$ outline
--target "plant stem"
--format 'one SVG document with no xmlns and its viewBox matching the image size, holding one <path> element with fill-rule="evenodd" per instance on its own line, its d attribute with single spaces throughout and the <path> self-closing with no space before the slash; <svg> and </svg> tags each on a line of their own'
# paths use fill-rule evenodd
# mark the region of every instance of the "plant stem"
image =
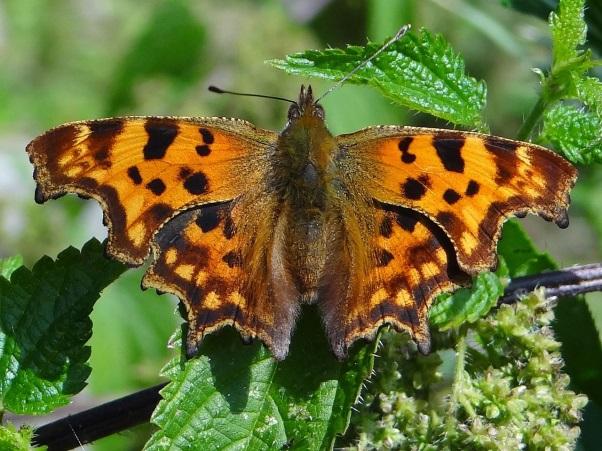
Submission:
<svg viewBox="0 0 602 451">
<path fill-rule="evenodd" d="M 539 98 L 535 105 L 534 105 L 526 119 L 523 123 L 517 134 L 517 138 L 523 141 L 528 139 L 536 125 L 549 105 L 545 95 L 545 85 Z"/>
<path fill-rule="evenodd" d="M 467 347 L 466 340 L 466 329 L 462 326 L 456 346 L 456 357 L 452 389 L 447 416 L 446 425 L 447 431 L 446 436 L 450 441 L 456 434 L 457 422 L 453 420 L 456 418 L 457 412 L 460 405 L 465 407 L 469 416 L 473 416 L 476 414 L 473 409 L 468 403 L 464 402 L 463 396 L 465 367 L 465 360 Z"/>
</svg>

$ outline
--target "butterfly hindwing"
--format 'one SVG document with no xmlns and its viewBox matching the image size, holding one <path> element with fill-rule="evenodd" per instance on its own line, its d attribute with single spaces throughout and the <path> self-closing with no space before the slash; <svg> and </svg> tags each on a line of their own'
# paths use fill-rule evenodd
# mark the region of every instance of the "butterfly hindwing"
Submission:
<svg viewBox="0 0 602 451">
<path fill-rule="evenodd" d="M 36 201 L 41 202 L 70 192 L 97 199 L 102 205 L 109 228 L 108 253 L 127 264 L 140 265 L 148 255 L 152 236 L 163 223 L 183 209 L 212 202 L 226 201 L 234 198 L 256 179 L 263 176 L 261 162 L 266 153 L 265 149 L 276 141 L 276 133 L 258 129 L 243 120 L 215 118 L 125 117 L 65 124 L 47 132 L 28 144 L 27 150 L 36 168 L 34 176 L 37 182 Z"/>
<path fill-rule="evenodd" d="M 284 284 L 283 280 L 278 281 L 280 286 L 275 285 L 269 276 L 278 272 L 271 260 L 270 253 L 261 251 L 272 248 L 273 237 L 269 232 L 263 239 L 256 233 L 259 223 L 248 219 L 248 208 L 242 208 L 233 201 L 196 208 L 181 214 L 169 221 L 159 232 L 153 245 L 154 260 L 143 280 L 143 286 L 150 287 L 177 295 L 185 306 L 188 323 L 187 345 L 189 354 L 193 354 L 205 335 L 228 324 L 239 330 L 245 339 L 259 337 L 271 350 L 276 357 L 281 359 L 286 355 L 298 308 L 295 297 L 278 298 L 276 293 Z M 257 211 L 250 217 L 261 218 L 264 227 L 269 223 L 270 213 L 264 210 L 262 215 Z M 255 246 L 250 236 L 260 241 L 261 246 Z"/>
<path fill-rule="evenodd" d="M 576 178 L 576 169 L 559 156 L 540 146 L 476 133 L 422 128 L 385 126 L 368 128 L 352 134 L 339 136 L 337 140 L 347 159 L 353 161 L 354 170 L 362 175 L 362 183 L 373 198 L 384 203 L 403 206 L 424 213 L 444 230 L 453 243 L 459 264 L 463 270 L 472 274 L 495 267 L 495 248 L 504 220 L 513 215 L 521 216 L 527 213 L 535 213 L 564 227 L 568 225 L 567 209 L 569 200 L 568 193 Z"/>
<path fill-rule="evenodd" d="M 351 296 L 347 303 L 340 302 L 338 306 L 322 306 L 327 312 L 331 310 L 326 328 L 336 354 L 343 357 L 350 345 L 359 338 L 372 338 L 381 324 L 391 324 L 398 329 L 407 331 L 426 353 L 430 347 L 430 338 L 427 313 L 432 301 L 438 294 L 452 290 L 468 280 L 466 274 L 459 270 L 450 241 L 439 228 L 424 216 L 409 209 L 377 203 L 370 213 L 375 220 L 375 229 L 369 246 L 371 250 L 366 274 L 360 278 L 359 296 Z"/>
</svg>

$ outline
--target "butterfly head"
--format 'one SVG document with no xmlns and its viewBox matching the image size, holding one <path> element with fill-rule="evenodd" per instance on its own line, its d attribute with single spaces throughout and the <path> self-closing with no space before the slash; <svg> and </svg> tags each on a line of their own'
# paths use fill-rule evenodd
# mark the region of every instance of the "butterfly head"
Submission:
<svg viewBox="0 0 602 451">
<path fill-rule="evenodd" d="M 310 85 L 309 85 L 306 90 L 304 85 L 302 85 L 300 91 L 299 98 L 297 102 L 291 104 L 288 111 L 288 118 L 289 122 L 305 117 L 309 118 L 313 117 L 323 121 L 325 116 L 324 110 L 322 106 L 314 100 L 312 89 Z"/>
</svg>

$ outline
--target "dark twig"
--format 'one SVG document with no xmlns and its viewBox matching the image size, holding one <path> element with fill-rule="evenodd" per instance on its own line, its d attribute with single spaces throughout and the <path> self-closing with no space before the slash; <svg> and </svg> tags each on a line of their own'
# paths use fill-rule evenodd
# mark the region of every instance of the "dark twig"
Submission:
<svg viewBox="0 0 602 451">
<path fill-rule="evenodd" d="M 61 419 L 37 428 L 34 435 L 33 444 L 37 446 L 47 445 L 49 451 L 69 450 L 101 438 L 127 429 L 142 423 L 148 422 L 153 411 L 160 399 L 159 390 L 167 384 L 163 383 L 90 409 Z"/>
<path fill-rule="evenodd" d="M 46 445 L 49 451 L 58 451 L 71 449 L 80 445 L 80 442 L 84 444 L 149 421 L 150 417 L 160 399 L 159 390 L 166 385 L 161 384 L 85 411 L 75 414 L 40 427 L 35 431 L 34 444 L 39 446 Z M 572 296 L 594 291 L 602 291 L 602 264 L 589 264 L 541 274 L 516 278 L 512 280 L 506 289 L 498 304 L 511 304 L 516 302 L 524 295 L 540 287 L 544 288 L 546 297 Z"/>
<path fill-rule="evenodd" d="M 543 273 L 536 275 L 514 278 L 507 287 L 503 296 L 499 301 L 498 305 L 503 303 L 510 304 L 517 302 L 521 297 L 539 287 L 543 287 L 545 291 L 545 297 L 550 298 L 564 296 L 571 296 L 596 291 L 602 291 L 602 264 L 597 263 L 571 267 L 556 271 Z"/>
</svg>

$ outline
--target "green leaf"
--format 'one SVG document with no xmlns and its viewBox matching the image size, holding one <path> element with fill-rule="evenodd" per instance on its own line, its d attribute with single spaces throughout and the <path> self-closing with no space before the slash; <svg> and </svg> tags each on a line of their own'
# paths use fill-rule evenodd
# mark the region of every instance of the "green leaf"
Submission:
<svg viewBox="0 0 602 451">
<path fill-rule="evenodd" d="M 467 322 L 472 323 L 483 317 L 496 305 L 497 301 L 504 291 L 503 279 L 507 277 L 509 271 L 501 258 L 500 263 L 496 272 L 485 272 L 475 276 L 471 287 L 460 289 L 452 294 L 446 294 L 439 296 L 429 312 L 430 323 L 442 330 L 459 327 Z"/>
<path fill-rule="evenodd" d="M 602 116 L 602 83 L 599 79 L 592 77 L 582 77 L 577 83 L 577 90 L 578 96 L 590 109 L 596 113 L 599 118 Z"/>
<path fill-rule="evenodd" d="M 531 274 L 536 274 L 548 270 L 558 269 L 554 260 L 547 253 L 543 253 L 537 250 L 528 237 L 518 222 L 512 220 L 505 223 L 503 228 L 501 240 L 498 243 L 498 253 L 505 261 L 510 277 L 519 277 Z"/>
<path fill-rule="evenodd" d="M 541 138 L 552 144 L 557 149 L 568 159 L 574 163 L 587 165 L 602 162 L 602 137 L 600 133 L 602 126 L 602 118 L 581 108 L 566 104 L 559 103 L 545 114 Z"/>
<path fill-rule="evenodd" d="M 584 18 L 584 6 L 585 0 L 562 0 L 559 4 L 558 11 L 550 14 L 550 25 L 552 34 L 553 48 L 553 57 L 555 65 L 569 60 L 575 58 L 579 55 L 578 47 L 585 44 L 587 28 Z"/>
<path fill-rule="evenodd" d="M 176 83 L 183 85 L 191 84 L 198 78 L 206 65 L 202 56 L 205 40 L 205 29 L 198 21 L 187 3 L 181 0 L 171 0 L 161 2 L 140 34 L 129 49 L 118 66 L 118 71 L 114 78 L 114 82 L 110 92 L 108 110 L 108 115 L 113 115 L 121 109 L 131 106 L 133 99 L 134 86 L 139 80 L 157 77 L 165 77 Z"/>
<path fill-rule="evenodd" d="M 408 33 L 398 41 L 391 45 L 372 61 L 361 68 L 350 78 L 349 82 L 359 84 L 367 84 L 377 88 L 385 96 L 402 105 L 415 110 L 425 112 L 452 122 L 479 128 L 483 128 L 482 113 L 486 100 L 486 87 L 484 81 L 479 81 L 465 74 L 463 60 L 440 35 L 433 35 L 423 29 L 418 34 Z M 270 64 L 289 73 L 335 80 L 339 80 L 376 52 L 383 44 L 369 43 L 365 47 L 349 46 L 345 49 L 327 49 L 322 51 L 312 50 L 288 55 L 285 60 L 269 60 Z"/>
<path fill-rule="evenodd" d="M 23 259 L 21 255 L 17 255 L 1 259 L 0 260 L 0 276 L 8 279 L 14 271 L 18 268 L 23 265 Z"/>
<path fill-rule="evenodd" d="M 573 387 L 579 392 L 586 394 L 588 398 L 602 405 L 602 348 L 598 331 L 588 306 L 583 296 L 572 298 L 561 299 L 555 309 L 556 319 L 553 325 L 556 336 L 561 343 L 561 350 L 565 365 L 565 370 L 570 376 Z"/>
<path fill-rule="evenodd" d="M 340 362 L 331 354 L 316 308 L 306 308 L 296 330 L 288 357 L 282 362 L 275 361 L 267 350 L 259 341 L 250 346 L 243 345 L 238 333 L 228 328 L 205 338 L 199 356 L 186 362 L 176 358 L 167 365 L 165 372 L 172 382 L 161 391 L 163 398 L 153 415 L 152 421 L 162 428 L 147 443 L 146 450 L 223 449 L 266 450 L 279 449 L 287 445 L 291 449 L 330 449 L 336 435 L 344 432 L 348 425 L 351 409 L 357 398 L 362 384 L 371 372 L 375 342 L 354 347 L 349 358 Z"/>
<path fill-rule="evenodd" d="M 86 363 L 90 353 L 89 347 L 84 346 L 90 337 L 92 325 L 89 316 L 93 306 L 103 288 L 117 278 L 125 269 L 124 265 L 105 259 L 103 252 L 103 246 L 94 239 L 84 245 L 81 252 L 73 248 L 68 248 L 59 254 L 55 262 L 47 256 L 40 259 L 31 271 L 23 266 L 13 272 L 10 281 L 0 277 L 0 375 L 0 399 L 2 408 L 20 414 L 38 414 L 45 413 L 69 402 L 70 396 L 80 391 L 84 386 L 90 370 Z"/>
</svg>

